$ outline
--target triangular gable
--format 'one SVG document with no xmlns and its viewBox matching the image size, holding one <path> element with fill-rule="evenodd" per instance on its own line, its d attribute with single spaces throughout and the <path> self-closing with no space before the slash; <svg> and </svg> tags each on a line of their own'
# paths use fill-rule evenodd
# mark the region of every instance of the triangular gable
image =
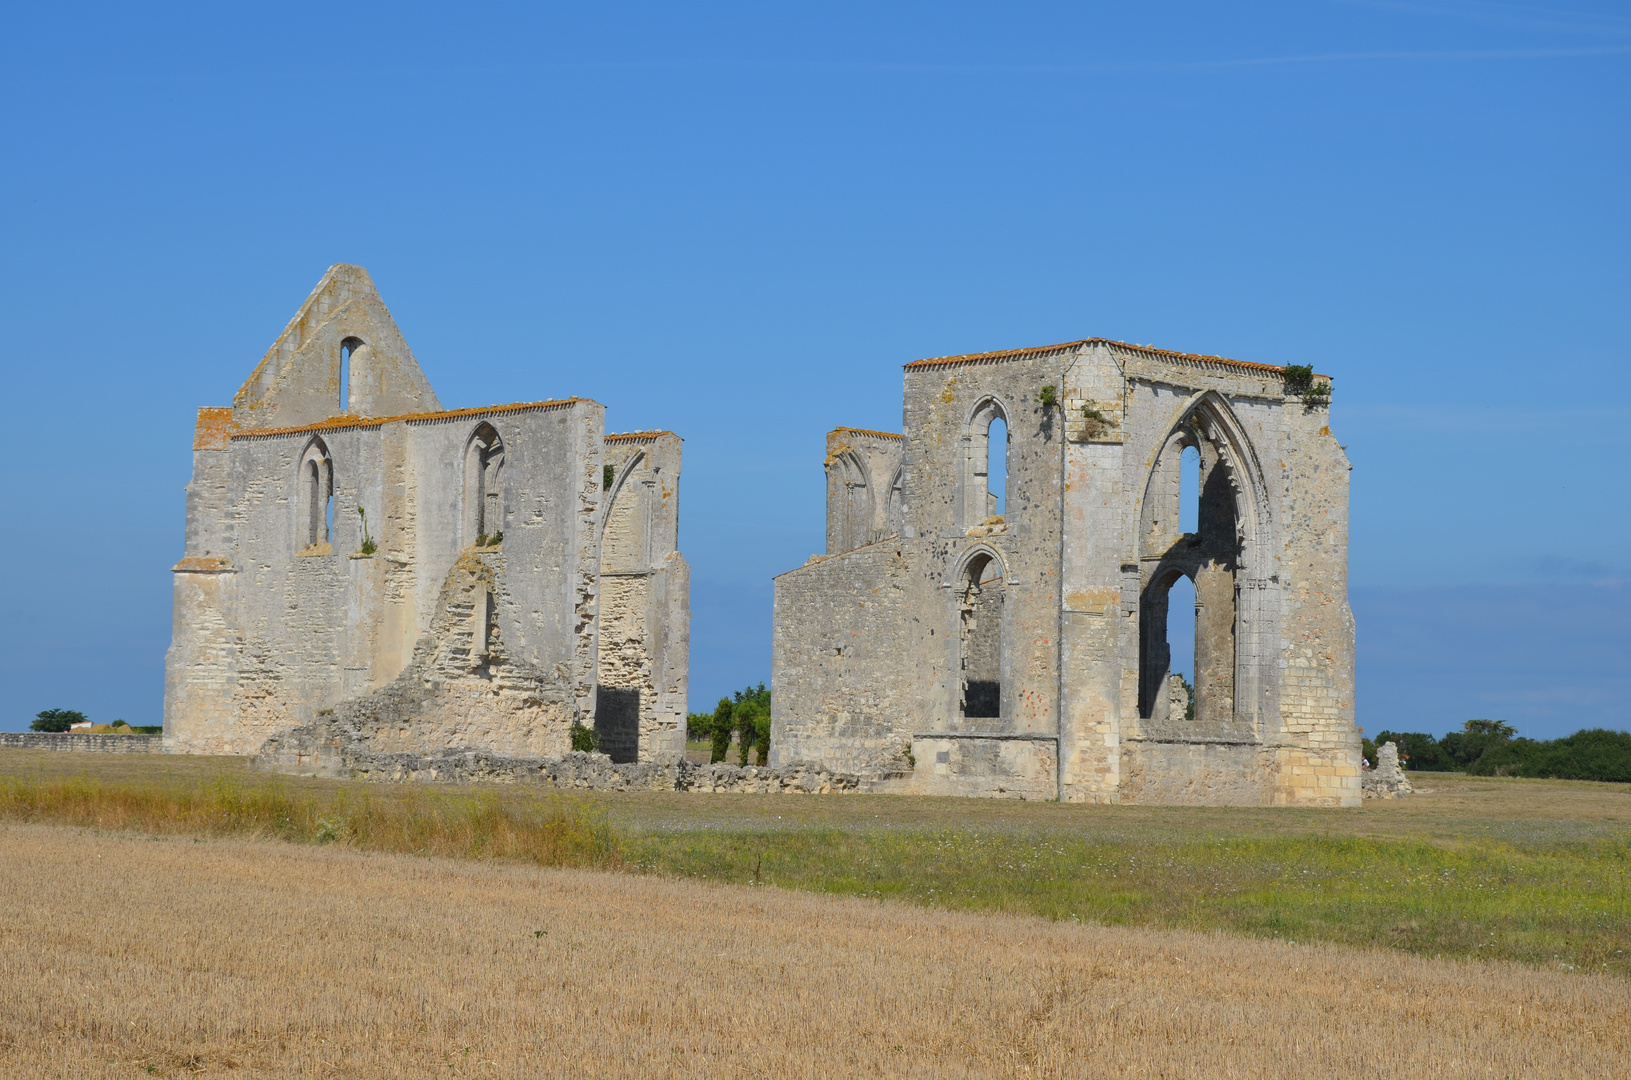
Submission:
<svg viewBox="0 0 1631 1080">
<path fill-rule="evenodd" d="M 342 415 L 383 416 L 439 411 L 441 405 L 386 308 L 364 267 L 336 263 L 327 272 L 234 398 L 233 417 L 240 430 L 300 426 Z M 342 350 L 348 340 L 354 344 L 349 366 L 347 403 L 340 402 L 340 374 Z"/>
</svg>

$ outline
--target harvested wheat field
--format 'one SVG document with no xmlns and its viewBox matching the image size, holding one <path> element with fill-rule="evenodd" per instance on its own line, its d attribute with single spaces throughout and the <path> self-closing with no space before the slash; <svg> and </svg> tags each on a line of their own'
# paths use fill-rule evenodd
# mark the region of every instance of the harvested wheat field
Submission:
<svg viewBox="0 0 1631 1080">
<path fill-rule="evenodd" d="M 1187 932 L 1088 926 L 1012 915 L 947 912 L 895 903 L 616 873 L 449 860 L 252 840 L 146 837 L 53 825 L 3 824 L 0 833 L 0 1071 L 5 1076 L 531 1077 L 542 1076 L 1150 1076 L 1181 1077 L 1614 1076 L 1631 1060 L 1631 982 L 1609 976 Z"/>
</svg>

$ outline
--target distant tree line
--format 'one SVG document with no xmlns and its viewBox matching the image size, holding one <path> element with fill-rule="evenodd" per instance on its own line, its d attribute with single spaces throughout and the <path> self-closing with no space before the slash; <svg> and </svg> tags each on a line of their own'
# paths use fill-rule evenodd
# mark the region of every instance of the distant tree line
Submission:
<svg viewBox="0 0 1631 1080">
<path fill-rule="evenodd" d="M 1424 733 L 1382 731 L 1364 744 L 1368 758 L 1375 763 L 1375 747 L 1389 740 L 1397 744 L 1401 766 L 1420 771 L 1459 771 L 1474 775 L 1631 782 L 1631 733 L 1601 729 L 1586 729 L 1556 740 L 1535 740 L 1518 736 L 1515 727 L 1503 721 L 1477 719 L 1465 721 L 1461 731 L 1453 731 L 1440 738 Z"/>
<path fill-rule="evenodd" d="M 763 682 L 737 691 L 731 696 L 721 698 L 712 713 L 689 713 L 687 728 L 689 739 L 711 741 L 710 762 L 720 762 L 726 760 L 733 734 L 739 739 L 739 765 L 748 765 L 751 754 L 756 765 L 767 765 L 770 742 L 770 714 L 771 694 Z"/>
</svg>

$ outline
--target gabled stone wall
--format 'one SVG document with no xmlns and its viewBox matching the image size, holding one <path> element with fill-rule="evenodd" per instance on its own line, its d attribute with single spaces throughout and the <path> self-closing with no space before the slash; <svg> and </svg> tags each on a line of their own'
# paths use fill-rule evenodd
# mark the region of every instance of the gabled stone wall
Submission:
<svg viewBox="0 0 1631 1080">
<path fill-rule="evenodd" d="M 188 501 L 185 553 L 174 569 L 174 626 L 167 662 L 165 741 L 171 751 L 250 754 L 276 733 L 339 723 L 323 717 L 352 716 L 369 741 L 532 755 L 563 752 L 571 723 L 593 724 L 602 676 L 601 639 L 615 655 L 627 650 L 632 625 L 650 709 L 634 754 L 648 756 L 682 750 L 687 665 L 688 575 L 676 546 L 680 440 L 669 432 L 607 438 L 603 405 L 581 398 L 442 411 L 362 268 L 333 267 L 228 409 L 200 409 Z M 607 581 L 602 549 L 607 509 L 616 503 L 604 472 L 637 461 L 643 471 L 626 501 L 650 527 L 642 536 L 645 580 L 633 616 L 616 606 L 603 618 L 602 597 Z M 480 676 L 453 678 L 424 652 L 447 637 L 450 599 L 473 590 L 481 580 L 482 626 L 493 651 L 478 650 Z M 343 345 L 353 382 L 342 403 L 339 381 Z"/>
</svg>

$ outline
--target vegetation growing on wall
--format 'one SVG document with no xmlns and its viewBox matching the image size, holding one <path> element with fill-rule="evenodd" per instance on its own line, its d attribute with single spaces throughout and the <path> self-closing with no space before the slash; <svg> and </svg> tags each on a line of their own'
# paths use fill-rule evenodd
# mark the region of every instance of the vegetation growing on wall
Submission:
<svg viewBox="0 0 1631 1080">
<path fill-rule="evenodd" d="M 372 556 L 377 552 L 377 545 L 371 537 L 368 527 L 365 509 L 360 505 L 356 508 L 360 518 L 363 534 L 363 538 L 360 549 L 361 555 Z"/>
<path fill-rule="evenodd" d="M 575 720 L 570 729 L 571 748 L 574 752 L 593 753 L 598 750 L 598 733 L 592 728 L 586 727 Z"/>
<path fill-rule="evenodd" d="M 1305 406 L 1309 408 L 1329 404 L 1331 391 L 1331 385 L 1328 381 L 1316 379 L 1311 365 L 1287 365 L 1283 370 L 1283 383 L 1287 393 L 1301 397 Z"/>
</svg>

